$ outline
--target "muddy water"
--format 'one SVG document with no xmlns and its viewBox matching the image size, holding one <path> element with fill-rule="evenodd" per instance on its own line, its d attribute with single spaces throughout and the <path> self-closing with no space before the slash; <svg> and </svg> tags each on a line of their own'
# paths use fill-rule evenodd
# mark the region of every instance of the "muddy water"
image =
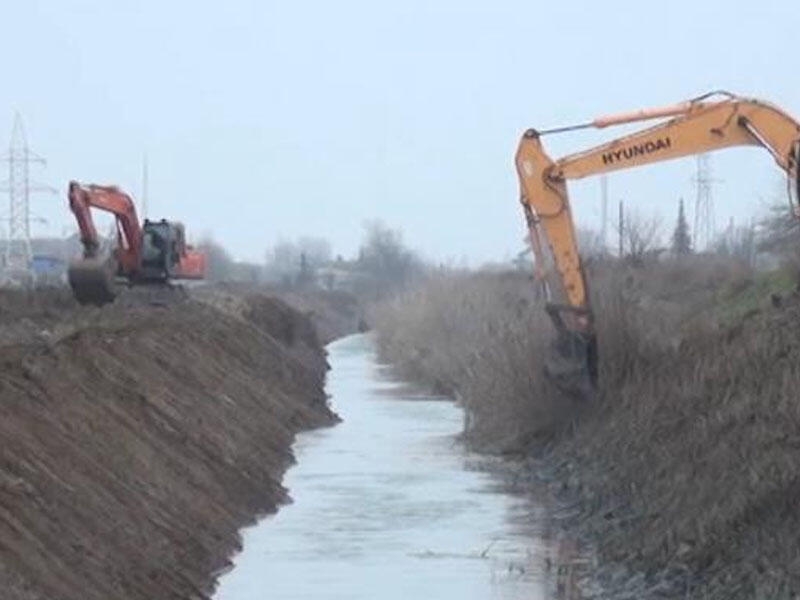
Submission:
<svg viewBox="0 0 800 600">
<path fill-rule="evenodd" d="M 232 571 L 222 578 L 215 600 L 314 599 L 383 600 L 419 598 L 464 600 L 477 599 L 537 600 L 544 597 L 535 569 L 538 551 L 535 542 L 512 524 L 526 508 L 521 501 L 497 491 L 490 474 L 470 467 L 476 461 L 454 440 L 462 425 L 463 413 L 450 402 L 409 393 L 406 388 L 388 379 L 386 370 L 377 364 L 368 336 L 353 336 L 330 344 L 328 389 L 334 408 L 344 419 L 340 426 L 301 435 L 294 448 L 298 462 L 283 480 L 295 502 L 243 533 L 244 547 Z"/>
</svg>

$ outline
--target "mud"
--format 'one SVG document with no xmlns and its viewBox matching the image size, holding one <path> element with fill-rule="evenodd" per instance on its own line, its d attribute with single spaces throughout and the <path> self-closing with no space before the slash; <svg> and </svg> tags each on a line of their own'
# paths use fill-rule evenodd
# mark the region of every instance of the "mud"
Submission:
<svg viewBox="0 0 800 600">
<path fill-rule="evenodd" d="M 206 598 L 212 594 L 216 575 L 228 568 L 228 557 L 240 547 L 239 529 L 288 500 L 280 479 L 293 460 L 290 447 L 296 432 L 337 422 L 322 391 L 327 363 L 311 318 L 277 299 L 258 294 L 239 295 L 235 310 L 188 298 L 161 306 L 119 303 L 102 309 L 77 307 L 66 292 L 0 293 L 0 589 L 7 600 Z"/>
</svg>

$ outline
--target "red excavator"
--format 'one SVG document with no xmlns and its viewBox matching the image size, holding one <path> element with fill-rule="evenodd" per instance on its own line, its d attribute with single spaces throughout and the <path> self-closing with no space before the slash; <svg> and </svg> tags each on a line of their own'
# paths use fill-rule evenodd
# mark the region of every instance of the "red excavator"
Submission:
<svg viewBox="0 0 800 600">
<path fill-rule="evenodd" d="M 184 225 L 166 220 L 154 221 L 145 220 L 140 226 L 133 199 L 114 186 L 85 185 L 72 181 L 69 185 L 69 203 L 78 223 L 84 255 L 70 264 L 68 278 L 75 297 L 82 304 L 102 305 L 114 301 L 122 284 L 132 285 L 145 284 L 168 285 L 172 279 L 201 279 L 205 278 L 206 256 L 186 243 Z M 115 215 L 118 242 L 110 256 L 101 256 L 100 239 L 92 218 L 92 207 Z"/>
</svg>

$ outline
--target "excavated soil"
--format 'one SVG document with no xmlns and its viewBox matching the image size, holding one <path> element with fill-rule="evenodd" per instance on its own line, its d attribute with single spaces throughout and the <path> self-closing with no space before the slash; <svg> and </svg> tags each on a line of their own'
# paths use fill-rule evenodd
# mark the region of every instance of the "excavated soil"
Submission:
<svg viewBox="0 0 800 600">
<path fill-rule="evenodd" d="M 239 529 L 288 500 L 280 478 L 293 459 L 290 446 L 296 431 L 335 423 L 323 389 L 327 361 L 311 319 L 277 299 L 253 293 L 238 298 L 235 311 L 187 298 L 165 306 L 119 304 L 101 309 L 78 308 L 64 291 L 28 293 L 0 292 L 0 587 L 2 599 L 15 600 L 201 599 L 211 596 L 216 575 L 228 566 L 228 557 L 240 547 Z"/>
</svg>

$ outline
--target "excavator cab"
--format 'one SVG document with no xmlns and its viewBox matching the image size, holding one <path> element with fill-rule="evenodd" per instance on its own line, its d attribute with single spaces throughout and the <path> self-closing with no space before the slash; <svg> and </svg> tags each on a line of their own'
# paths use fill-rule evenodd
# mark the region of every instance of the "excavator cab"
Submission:
<svg viewBox="0 0 800 600">
<path fill-rule="evenodd" d="M 142 258 L 138 276 L 141 280 L 150 281 L 165 281 L 174 275 L 175 267 L 180 263 L 181 249 L 184 245 L 182 227 L 178 224 L 174 224 L 165 220 L 157 221 L 145 220 L 143 228 L 142 241 Z"/>
</svg>

